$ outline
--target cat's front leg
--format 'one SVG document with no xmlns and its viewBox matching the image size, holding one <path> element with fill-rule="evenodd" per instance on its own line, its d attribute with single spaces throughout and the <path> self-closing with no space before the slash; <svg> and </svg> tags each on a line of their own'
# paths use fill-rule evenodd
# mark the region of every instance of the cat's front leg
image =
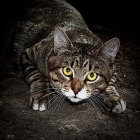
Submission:
<svg viewBox="0 0 140 140">
<path fill-rule="evenodd" d="M 44 76 L 38 69 L 35 63 L 35 59 L 33 51 L 29 48 L 27 49 L 26 49 L 22 56 L 22 61 L 23 71 L 26 83 L 29 85 L 30 91 L 31 96 L 30 97 L 29 105 L 35 110 L 43 111 L 46 110 L 46 103 L 49 97 L 50 97 L 49 84 L 47 77 Z"/>
<path fill-rule="evenodd" d="M 112 102 L 112 112 L 118 114 L 119 114 L 125 111 L 126 109 L 126 101 L 122 98 L 121 98 L 117 92 L 117 95 L 115 91 L 114 93 L 114 89 L 116 91 L 115 87 L 113 86 L 108 86 L 106 90 L 105 91 L 107 95 L 107 97 L 105 101 L 106 102 Z"/>
<path fill-rule="evenodd" d="M 41 80 L 46 78 L 41 78 L 35 81 L 35 82 L 30 85 L 30 94 L 31 94 L 29 103 L 30 107 L 32 107 L 33 110 L 36 110 L 43 111 L 47 109 L 47 105 L 46 107 L 48 100 L 49 102 L 50 97 L 51 98 L 53 97 L 51 96 L 53 92 L 50 92 L 50 91 L 48 87 L 47 82 L 46 84 L 44 80 Z"/>
<path fill-rule="evenodd" d="M 116 76 L 115 78 L 116 74 L 113 74 L 113 75 L 110 81 L 108 86 L 105 90 L 106 95 L 107 93 L 107 98 L 105 99 L 108 103 L 108 100 L 110 102 L 111 101 L 113 106 L 112 107 L 112 112 L 118 114 L 119 114 L 125 111 L 126 109 L 126 101 L 122 98 L 121 98 L 114 85 L 114 84 L 116 80 Z"/>
</svg>

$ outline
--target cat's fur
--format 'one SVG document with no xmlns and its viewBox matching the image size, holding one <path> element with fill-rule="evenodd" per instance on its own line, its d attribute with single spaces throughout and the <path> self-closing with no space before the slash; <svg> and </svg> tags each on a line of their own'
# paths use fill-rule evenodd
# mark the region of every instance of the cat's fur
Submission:
<svg viewBox="0 0 140 140">
<path fill-rule="evenodd" d="M 113 64 L 120 45 L 119 38 L 114 38 L 103 44 L 101 40 L 94 34 L 90 31 L 85 22 L 78 11 L 66 2 L 62 0 L 37 0 L 32 4 L 32 8 L 27 8 L 25 12 L 24 18 L 18 23 L 16 39 L 15 45 L 18 50 L 20 57 L 22 54 L 22 65 L 26 83 L 30 86 L 30 91 L 31 95 L 30 100 L 30 104 L 34 110 L 38 110 L 42 111 L 47 109 L 46 104 L 51 100 L 49 95 L 54 94 L 58 96 L 52 99 L 56 100 L 59 99 L 59 101 L 63 98 L 68 98 L 72 102 L 76 103 L 85 100 L 89 101 L 92 104 L 97 103 L 93 97 L 100 98 L 95 95 L 105 94 L 106 98 L 99 97 L 107 103 L 109 100 L 112 104 L 111 111 L 118 114 L 126 110 L 126 103 L 121 98 L 113 85 L 116 80 L 116 75 L 113 70 Z M 96 80 L 92 81 L 87 81 L 87 76 L 90 72 L 94 72 L 98 75 Z M 64 75 L 63 70 L 64 67 L 69 67 L 73 74 L 71 77 Z M 103 101 L 98 100 L 98 104 L 103 104 Z"/>
</svg>

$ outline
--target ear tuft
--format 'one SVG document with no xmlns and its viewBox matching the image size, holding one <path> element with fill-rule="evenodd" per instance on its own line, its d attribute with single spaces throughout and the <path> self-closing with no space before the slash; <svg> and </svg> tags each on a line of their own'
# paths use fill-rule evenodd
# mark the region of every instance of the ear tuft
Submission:
<svg viewBox="0 0 140 140">
<path fill-rule="evenodd" d="M 67 48 L 70 44 L 71 43 L 67 35 L 66 34 L 61 28 L 57 27 L 55 30 L 54 35 L 54 45 L 55 49 L 59 50 L 57 51 L 61 50 L 59 51 L 63 50 L 67 49 Z"/>
<path fill-rule="evenodd" d="M 120 46 L 120 42 L 118 38 L 112 38 L 112 39 L 108 41 L 104 44 L 103 44 L 101 48 L 103 55 L 104 53 L 107 57 L 111 58 L 110 57 L 114 59 L 115 58 Z"/>
</svg>

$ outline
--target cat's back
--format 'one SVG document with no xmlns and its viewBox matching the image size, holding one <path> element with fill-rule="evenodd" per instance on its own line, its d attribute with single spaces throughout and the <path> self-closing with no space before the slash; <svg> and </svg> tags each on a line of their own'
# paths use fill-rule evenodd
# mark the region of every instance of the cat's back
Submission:
<svg viewBox="0 0 140 140">
<path fill-rule="evenodd" d="M 38 24 L 43 27 L 44 26 L 40 24 L 44 24 L 47 29 L 48 26 L 48 29 L 52 29 L 56 26 L 61 26 L 68 25 L 70 22 L 72 27 L 72 23 L 77 26 L 82 27 L 87 27 L 83 19 L 78 11 L 72 6 L 64 0 L 36 0 L 33 4 L 26 9 L 25 8 L 25 13 L 23 19 L 24 20 L 27 22 L 29 22 L 33 23 L 37 25 Z M 67 25 L 66 23 L 67 21 Z"/>
<path fill-rule="evenodd" d="M 80 14 L 77 10 L 65 1 L 63 0 L 36 0 L 25 7 L 25 9 L 23 12 L 23 14 L 18 22 L 17 26 L 17 30 L 16 37 L 15 45 L 21 48 L 21 46 L 26 48 L 31 46 L 38 42 L 42 39 L 47 37 L 54 29 L 54 28 L 59 27 L 63 28 L 64 31 L 69 32 L 69 31 L 81 28 L 88 28 Z"/>
</svg>

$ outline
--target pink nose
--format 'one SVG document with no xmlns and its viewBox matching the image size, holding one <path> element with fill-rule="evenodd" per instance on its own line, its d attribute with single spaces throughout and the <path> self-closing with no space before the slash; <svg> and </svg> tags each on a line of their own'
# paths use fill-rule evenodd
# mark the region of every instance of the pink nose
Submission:
<svg viewBox="0 0 140 140">
<path fill-rule="evenodd" d="M 80 89 L 73 89 L 74 93 L 77 94 L 78 94 L 79 90 Z"/>
</svg>

